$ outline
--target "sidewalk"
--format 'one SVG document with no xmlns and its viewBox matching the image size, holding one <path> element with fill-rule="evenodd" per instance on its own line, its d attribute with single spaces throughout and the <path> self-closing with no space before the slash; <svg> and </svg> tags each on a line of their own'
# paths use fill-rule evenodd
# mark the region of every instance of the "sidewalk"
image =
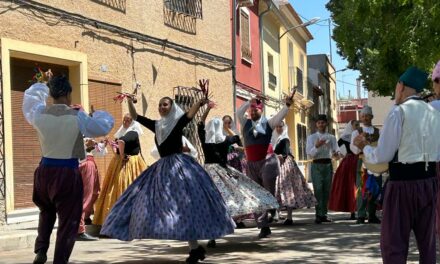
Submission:
<svg viewBox="0 0 440 264">
<path fill-rule="evenodd" d="M 258 231 L 255 227 L 236 230 L 235 234 L 217 240 L 217 248 L 208 250 L 207 258 L 203 263 L 235 264 L 250 263 L 260 264 L 265 263 L 311 263 L 315 264 L 328 263 L 381 263 L 379 244 L 380 225 L 355 225 L 353 221 L 346 220 L 349 214 L 332 214 L 331 217 L 336 221 L 332 223 L 317 225 L 313 223 L 314 215 L 314 209 L 294 211 L 294 226 L 284 226 L 280 224 L 273 224 L 271 237 L 260 240 L 256 238 Z M 69 263 L 82 264 L 97 263 L 101 264 L 114 263 L 139 264 L 160 264 L 183 263 L 188 253 L 187 242 L 156 240 L 138 240 L 130 242 L 124 242 L 113 239 L 102 239 L 96 242 L 77 242 Z M 0 264 L 18 264 L 31 263 L 33 256 L 32 247 L 24 248 L 25 243 L 15 241 L 10 237 L 10 244 L 18 244 L 22 248 L 6 251 L 0 247 Z M 418 258 L 416 246 L 413 238 L 410 244 L 409 263 L 418 263 Z M 26 233 L 37 233 L 33 226 L 19 231 Z M 53 243 L 48 254 L 50 264 L 53 254 Z M 201 241 L 202 245 L 206 246 L 206 241 Z"/>
</svg>

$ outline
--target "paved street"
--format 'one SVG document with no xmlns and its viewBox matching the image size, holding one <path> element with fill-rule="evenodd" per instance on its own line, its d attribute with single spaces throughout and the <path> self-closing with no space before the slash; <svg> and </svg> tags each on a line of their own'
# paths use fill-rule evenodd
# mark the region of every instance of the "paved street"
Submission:
<svg viewBox="0 0 440 264">
<path fill-rule="evenodd" d="M 241 263 L 381 263 L 379 245 L 379 225 L 354 225 L 352 221 L 345 220 L 349 214 L 332 214 L 335 223 L 318 225 L 313 224 L 314 210 L 309 210 L 294 211 L 296 225 L 287 227 L 274 223 L 272 237 L 260 240 L 256 239 L 257 229 L 253 228 L 240 229 L 234 234 L 218 240 L 217 248 L 208 250 L 208 258 L 202 263 L 226 263 L 230 264 Z M 77 242 L 71 258 L 71 263 L 82 264 L 94 263 L 159 264 L 183 263 L 188 251 L 187 244 L 183 242 L 152 240 L 134 241 L 129 243 L 111 239 L 102 239 L 97 242 Z M 32 248 L 5 252 L 0 252 L 0 264 L 20 264 L 29 263 L 33 260 Z M 410 257 L 411 263 L 417 263 L 417 251 L 412 238 Z M 51 247 L 49 261 L 53 253 L 53 247 Z M 201 242 L 206 246 L 206 241 Z"/>
</svg>

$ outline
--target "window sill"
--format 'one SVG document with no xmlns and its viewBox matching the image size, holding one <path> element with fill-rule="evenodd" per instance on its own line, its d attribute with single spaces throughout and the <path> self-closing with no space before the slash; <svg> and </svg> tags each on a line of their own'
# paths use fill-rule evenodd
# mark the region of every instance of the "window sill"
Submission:
<svg viewBox="0 0 440 264">
<path fill-rule="evenodd" d="M 248 59 L 244 57 L 241 57 L 242 62 L 246 62 L 244 63 L 252 65 L 253 63 L 251 59 Z"/>
</svg>

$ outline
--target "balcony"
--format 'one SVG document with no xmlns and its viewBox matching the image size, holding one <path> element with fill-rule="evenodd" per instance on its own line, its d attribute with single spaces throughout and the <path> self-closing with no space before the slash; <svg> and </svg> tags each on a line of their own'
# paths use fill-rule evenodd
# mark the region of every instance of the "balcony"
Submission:
<svg viewBox="0 0 440 264">
<path fill-rule="evenodd" d="M 268 72 L 269 77 L 268 81 L 269 85 L 270 88 L 275 89 L 277 85 L 277 77 L 273 74 L 269 72 L 269 74 Z"/>
</svg>

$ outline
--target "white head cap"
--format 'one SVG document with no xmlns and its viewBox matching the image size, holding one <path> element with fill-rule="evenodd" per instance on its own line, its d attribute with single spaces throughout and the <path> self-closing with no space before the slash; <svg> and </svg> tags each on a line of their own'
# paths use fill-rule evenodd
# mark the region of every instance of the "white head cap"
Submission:
<svg viewBox="0 0 440 264">
<path fill-rule="evenodd" d="M 367 105 L 366 105 L 362 108 L 361 113 L 361 114 L 368 115 L 369 115 L 373 116 L 373 112 L 371 107 Z"/>
</svg>

